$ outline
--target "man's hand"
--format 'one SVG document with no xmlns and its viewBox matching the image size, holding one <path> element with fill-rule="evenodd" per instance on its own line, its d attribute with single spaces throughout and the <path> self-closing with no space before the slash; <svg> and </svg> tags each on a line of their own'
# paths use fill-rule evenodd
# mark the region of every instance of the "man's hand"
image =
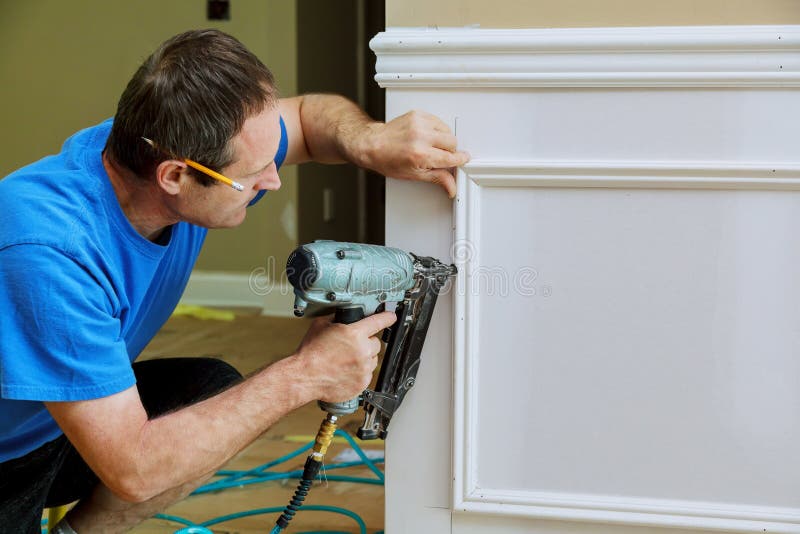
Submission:
<svg viewBox="0 0 800 534">
<path fill-rule="evenodd" d="M 280 100 L 279 107 L 287 128 L 289 145 L 285 164 L 295 164 L 313 160 L 320 163 L 336 163 L 349 162 L 393 178 L 421 181 L 440 185 L 452 199 L 456 193 L 454 169 L 469 161 L 469 154 L 457 150 L 456 138 L 445 123 L 433 115 L 419 111 L 411 111 L 386 123 L 374 121 L 352 102 L 337 95 L 305 95 Z"/>
<path fill-rule="evenodd" d="M 363 143 L 368 147 L 364 152 L 366 156 L 365 166 L 382 174 L 394 178 L 421 181 L 437 184 L 445 190 L 450 198 L 455 198 L 456 190 L 454 169 L 465 164 L 470 158 L 466 152 L 458 151 L 456 138 L 447 125 L 434 115 L 419 111 L 411 111 L 386 123 L 372 123 L 363 135 Z"/>
<path fill-rule="evenodd" d="M 46 403 L 48 409 L 77 450 L 110 491 L 125 501 L 144 502 L 174 488 L 178 488 L 213 472 L 287 413 L 313 400 L 340 402 L 356 397 L 369 385 L 381 346 L 378 334 L 397 320 L 393 312 L 383 312 L 349 325 L 332 323 L 332 316 L 316 319 L 295 353 L 258 371 L 243 381 L 205 400 L 151 419 L 147 414 L 135 385 L 119 393 L 91 400 Z"/>
<path fill-rule="evenodd" d="M 365 318 L 355 323 L 346 325 L 332 322 L 333 316 L 320 317 L 314 320 L 296 352 L 296 356 L 302 363 L 305 375 L 297 377 L 298 380 L 311 382 L 310 386 L 318 390 L 318 399 L 330 402 L 342 402 L 357 396 L 370 384 L 382 343 L 377 335 L 396 321 L 396 315 L 392 312 L 383 312 Z"/>
</svg>

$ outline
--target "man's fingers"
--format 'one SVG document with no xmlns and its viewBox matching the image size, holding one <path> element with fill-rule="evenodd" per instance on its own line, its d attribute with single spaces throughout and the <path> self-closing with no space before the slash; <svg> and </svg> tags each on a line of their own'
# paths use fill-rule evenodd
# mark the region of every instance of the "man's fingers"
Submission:
<svg viewBox="0 0 800 534">
<path fill-rule="evenodd" d="M 389 327 L 396 321 L 397 317 L 394 312 L 386 311 L 362 319 L 356 323 L 357 327 L 363 332 L 373 336 L 384 329 Z"/>
<path fill-rule="evenodd" d="M 470 154 L 466 152 L 462 151 L 458 151 L 451 154 L 451 162 L 450 167 L 460 167 L 468 163 L 471 158 Z"/>
<path fill-rule="evenodd" d="M 416 122 L 420 126 L 424 125 L 431 130 L 448 134 L 452 134 L 452 131 L 450 127 L 436 115 L 420 110 L 413 110 L 406 113 L 403 117 L 412 122 Z"/>
<path fill-rule="evenodd" d="M 438 117 L 434 115 L 426 113 L 426 118 L 428 118 L 431 122 L 434 130 L 441 132 L 452 133 L 451 128 Z"/>
<path fill-rule="evenodd" d="M 435 129 L 443 131 L 449 131 L 446 124 L 437 116 L 433 114 L 423 110 L 414 109 L 407 112 L 397 119 L 406 119 L 413 122 L 426 123 L 430 125 Z"/>
<path fill-rule="evenodd" d="M 435 169 L 429 172 L 428 178 L 430 182 L 440 185 L 446 192 L 451 199 L 456 197 L 456 185 L 455 178 L 448 169 Z"/>
<path fill-rule="evenodd" d="M 382 343 L 378 336 L 374 336 L 370 338 L 373 346 L 373 353 L 371 357 L 377 360 L 379 352 L 381 351 L 382 347 Z"/>
<path fill-rule="evenodd" d="M 448 132 L 439 132 L 434 137 L 432 143 L 433 147 L 445 150 L 451 152 L 455 152 L 457 149 L 457 138 L 452 133 Z"/>
<path fill-rule="evenodd" d="M 436 150 L 429 158 L 427 166 L 432 169 L 449 169 L 455 167 L 460 167 L 469 161 L 470 155 L 465 152 L 451 152 L 444 150 Z"/>
</svg>

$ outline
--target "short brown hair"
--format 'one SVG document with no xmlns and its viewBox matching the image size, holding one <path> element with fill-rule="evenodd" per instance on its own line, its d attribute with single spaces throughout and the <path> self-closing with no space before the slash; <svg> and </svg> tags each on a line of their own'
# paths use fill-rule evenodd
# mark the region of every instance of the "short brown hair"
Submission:
<svg viewBox="0 0 800 534">
<path fill-rule="evenodd" d="M 232 138 L 240 132 L 246 119 L 259 113 L 278 100 L 272 73 L 262 62 L 234 37 L 214 29 L 186 31 L 166 41 L 141 65 L 128 84 L 120 99 L 106 147 L 113 159 L 141 177 L 148 177 L 158 164 L 173 155 L 198 161 L 213 169 L 221 169 L 232 162 L 233 155 L 229 145 Z M 214 181 L 199 172 L 191 172 L 202 184 L 209 185 Z M 141 137 L 151 138 L 161 150 L 154 150 Z"/>
</svg>

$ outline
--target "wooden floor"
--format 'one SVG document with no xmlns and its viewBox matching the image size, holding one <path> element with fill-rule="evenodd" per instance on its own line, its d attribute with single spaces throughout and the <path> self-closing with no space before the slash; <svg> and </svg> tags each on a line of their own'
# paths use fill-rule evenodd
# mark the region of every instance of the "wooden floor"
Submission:
<svg viewBox="0 0 800 534">
<path fill-rule="evenodd" d="M 237 310 L 233 321 L 200 319 L 190 316 L 173 316 L 145 350 L 142 359 L 183 356 L 213 356 L 223 358 L 245 375 L 291 353 L 298 345 L 308 326 L 307 320 L 265 317 L 248 310 Z M 225 515 L 255 509 L 285 506 L 297 487 L 296 479 L 283 482 L 271 482 L 231 489 L 215 494 L 192 496 L 168 509 L 165 513 L 198 522 Z M 311 440 L 325 414 L 314 403 L 301 408 L 280 421 L 232 460 L 225 468 L 239 470 L 253 468 L 291 452 Z M 384 515 L 384 486 L 343 482 L 320 483 L 314 485 L 305 504 L 335 506 L 353 511 L 365 521 L 368 533 L 372 534 L 383 529 Z M 333 531 L 357 533 L 361 531 L 354 520 L 346 516 L 328 512 L 300 511 L 286 532 Z M 279 513 L 238 518 L 210 527 L 215 533 L 269 533 Z M 178 531 L 183 525 L 153 518 L 132 531 L 141 534 L 164 534 Z M 369 478 L 376 477 L 367 467 L 353 467 L 328 473 Z M 274 469 L 280 471 L 302 469 L 307 452 Z M 326 463 L 334 463 L 336 457 L 350 447 L 345 443 L 335 443 L 326 454 Z M 342 420 L 342 425 L 352 436 L 362 420 L 357 414 Z M 362 446 L 366 450 L 383 451 L 383 442 L 378 440 Z"/>
</svg>

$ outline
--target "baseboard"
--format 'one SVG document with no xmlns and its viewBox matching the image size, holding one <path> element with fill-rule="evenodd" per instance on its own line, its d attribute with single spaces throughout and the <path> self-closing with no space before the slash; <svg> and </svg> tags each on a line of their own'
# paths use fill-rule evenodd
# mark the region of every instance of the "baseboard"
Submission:
<svg viewBox="0 0 800 534">
<path fill-rule="evenodd" d="M 292 317 L 294 296 L 290 284 L 284 280 L 273 283 L 265 278 L 260 274 L 253 274 L 207 271 L 194 271 L 191 275 L 188 283 L 180 302 L 183 304 L 220 307 L 250 307 L 261 308 L 263 315 L 283 317 Z"/>
</svg>

